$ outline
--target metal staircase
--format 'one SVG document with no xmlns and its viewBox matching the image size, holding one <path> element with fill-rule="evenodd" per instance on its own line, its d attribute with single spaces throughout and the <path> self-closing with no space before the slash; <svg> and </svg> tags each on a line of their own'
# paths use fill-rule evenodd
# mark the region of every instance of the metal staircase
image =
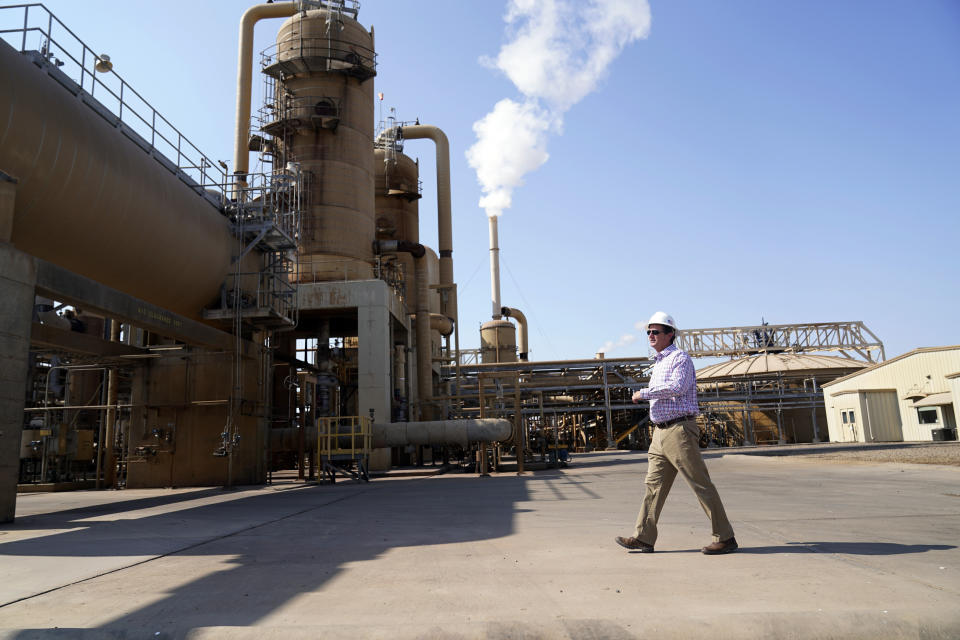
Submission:
<svg viewBox="0 0 960 640">
<path fill-rule="evenodd" d="M 267 328 L 291 327 L 297 325 L 298 315 L 297 292 L 293 278 L 297 270 L 297 241 L 299 237 L 306 178 L 297 165 L 289 164 L 285 171 L 266 174 L 248 174 L 245 183 L 238 185 L 234 193 L 235 197 L 225 208 L 238 243 L 232 269 L 222 289 L 220 307 L 204 310 L 206 319 L 231 321 L 238 319 L 255 326 Z M 244 264 L 249 269 L 251 252 L 261 256 L 258 270 L 244 270 Z"/>
</svg>

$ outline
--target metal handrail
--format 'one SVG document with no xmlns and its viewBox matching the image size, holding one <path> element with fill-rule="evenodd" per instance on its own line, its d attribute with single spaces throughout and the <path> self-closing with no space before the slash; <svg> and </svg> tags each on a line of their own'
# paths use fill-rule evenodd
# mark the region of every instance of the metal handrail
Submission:
<svg viewBox="0 0 960 640">
<path fill-rule="evenodd" d="M 304 10 L 311 8 L 326 9 L 330 11 L 341 13 L 346 13 L 356 20 L 360 6 L 359 0 L 301 0 L 301 5 Z"/>
<path fill-rule="evenodd" d="M 158 146 L 158 138 L 170 149 L 167 153 L 176 153 L 176 171 L 194 183 L 189 186 L 203 196 L 207 187 L 217 187 L 225 193 L 229 175 L 187 138 L 122 78 L 113 70 L 99 71 L 94 67 L 102 59 L 59 19 L 41 3 L 11 5 L 0 7 L 0 18 L 9 14 L 4 11 L 23 9 L 23 26 L 0 29 L 0 37 L 15 47 L 6 34 L 20 34 L 18 50 L 22 53 L 36 52 L 68 79 L 77 83 L 77 89 L 94 99 L 98 86 L 116 101 L 116 108 L 111 108 L 97 98 L 96 102 L 119 119 L 114 126 L 125 125 L 136 135 L 148 134 L 143 141 L 150 146 L 145 150 L 152 155 L 158 155 L 173 162 Z M 47 26 L 31 26 L 31 12 L 33 8 L 40 9 Z M 66 45 L 54 38 L 55 26 L 74 39 L 74 43 Z M 40 42 L 36 49 L 28 49 L 28 35 L 39 34 Z M 68 61 L 77 68 L 63 71 Z M 79 52 L 72 52 L 70 48 L 80 46 Z M 135 105 L 131 95 L 142 104 Z M 167 131 L 161 130 L 160 125 L 166 126 Z M 111 81 L 115 86 L 111 87 L 107 81 Z M 80 75 L 72 78 L 71 73 Z"/>
<path fill-rule="evenodd" d="M 268 47 L 261 52 L 261 67 L 265 69 L 277 63 L 287 62 L 280 56 L 289 56 L 291 60 L 301 58 L 322 58 L 350 64 L 351 66 L 375 71 L 377 64 L 377 55 L 374 50 L 348 41 L 326 37 L 308 37 L 292 36 Z M 279 49 L 287 47 L 283 52 Z"/>
</svg>

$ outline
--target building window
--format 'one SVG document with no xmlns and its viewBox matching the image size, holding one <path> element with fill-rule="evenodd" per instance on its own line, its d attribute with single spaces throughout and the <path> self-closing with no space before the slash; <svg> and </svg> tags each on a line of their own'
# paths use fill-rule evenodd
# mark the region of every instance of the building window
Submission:
<svg viewBox="0 0 960 640">
<path fill-rule="evenodd" d="M 296 344 L 296 358 L 312 365 L 317 365 L 317 344 L 318 340 L 315 338 L 310 338 L 306 339 L 297 339 Z"/>
<path fill-rule="evenodd" d="M 843 424 L 847 424 L 848 422 L 847 414 L 845 410 L 841 411 L 842 421 Z"/>
<path fill-rule="evenodd" d="M 922 424 L 936 424 L 939 422 L 937 408 L 917 408 L 919 423 Z"/>
<path fill-rule="evenodd" d="M 841 412 L 842 418 L 842 424 L 855 424 L 855 417 L 854 410 L 845 410 Z"/>
</svg>

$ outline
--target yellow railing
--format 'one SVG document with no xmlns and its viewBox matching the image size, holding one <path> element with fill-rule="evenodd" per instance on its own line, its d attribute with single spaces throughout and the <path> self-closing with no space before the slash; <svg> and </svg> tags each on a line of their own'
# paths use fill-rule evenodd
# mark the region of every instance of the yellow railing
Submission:
<svg viewBox="0 0 960 640">
<path fill-rule="evenodd" d="M 338 417 L 318 418 L 318 451 L 321 456 L 328 457 L 359 458 L 370 454 L 372 447 L 372 434 L 370 417 L 361 416 L 344 416 Z"/>
</svg>

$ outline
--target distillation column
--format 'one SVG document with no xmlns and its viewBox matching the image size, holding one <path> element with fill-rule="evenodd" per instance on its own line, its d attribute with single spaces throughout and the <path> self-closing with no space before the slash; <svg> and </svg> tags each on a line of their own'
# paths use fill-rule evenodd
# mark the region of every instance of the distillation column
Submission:
<svg viewBox="0 0 960 640">
<path fill-rule="evenodd" d="M 374 121 L 374 85 L 369 81 L 375 74 L 373 32 L 369 32 L 336 2 L 328 8 L 300 12 L 285 21 L 278 32 L 275 58 L 263 71 L 278 79 L 273 108 L 277 116 L 277 156 L 288 162 L 295 162 L 311 176 L 307 199 L 309 205 L 302 218 L 299 278 L 301 282 L 365 280 L 373 277 L 373 242 L 375 238 L 374 201 L 374 157 L 371 151 Z"/>
</svg>

